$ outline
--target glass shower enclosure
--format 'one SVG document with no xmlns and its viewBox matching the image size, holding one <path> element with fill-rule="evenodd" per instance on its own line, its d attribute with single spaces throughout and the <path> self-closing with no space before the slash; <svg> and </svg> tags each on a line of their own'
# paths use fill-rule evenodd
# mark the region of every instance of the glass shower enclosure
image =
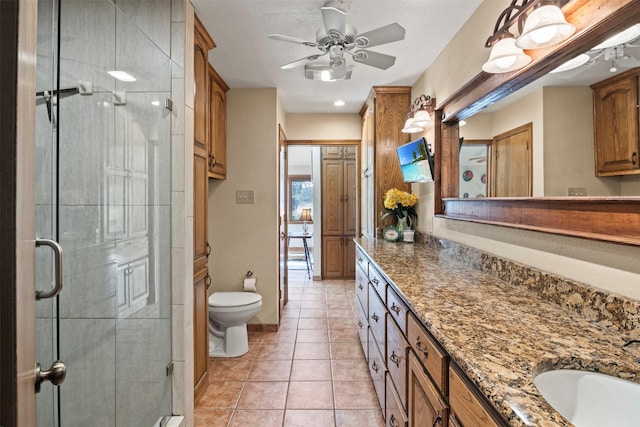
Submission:
<svg viewBox="0 0 640 427">
<path fill-rule="evenodd" d="M 37 300 L 37 359 L 45 371 L 57 359 L 66 364 L 66 377 L 59 387 L 45 381 L 37 397 L 37 426 L 152 426 L 171 413 L 171 266 L 170 236 L 171 148 L 171 93 L 170 28 L 171 0 L 38 0 L 38 34 L 36 108 L 36 237 L 57 241 L 63 250 L 61 260 L 62 289 L 56 297 Z M 48 292 L 57 282 L 56 258 L 48 247 L 39 247 L 36 252 L 36 287 Z"/>
</svg>

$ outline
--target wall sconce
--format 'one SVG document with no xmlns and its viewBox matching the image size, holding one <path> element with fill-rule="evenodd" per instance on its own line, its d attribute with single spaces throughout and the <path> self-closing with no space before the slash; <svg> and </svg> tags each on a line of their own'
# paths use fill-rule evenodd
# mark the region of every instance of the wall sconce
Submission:
<svg viewBox="0 0 640 427">
<path fill-rule="evenodd" d="M 489 59 L 482 67 L 485 72 L 492 73 L 502 73 L 517 70 L 527 65 L 532 59 L 524 53 L 522 49 L 535 49 L 542 48 L 559 43 L 568 38 L 575 32 L 575 26 L 567 22 L 560 7 L 569 0 L 520 0 L 522 4 L 518 4 L 518 0 L 512 0 L 511 4 L 501 13 L 495 25 L 493 34 L 486 40 L 485 47 L 492 48 Z M 510 28 L 517 22 L 519 37 L 516 39 Z"/>
<path fill-rule="evenodd" d="M 423 131 L 432 121 L 431 115 L 434 109 L 434 100 L 429 96 L 423 94 L 414 100 L 409 110 L 405 124 L 401 132 L 406 133 L 415 133 Z"/>
<path fill-rule="evenodd" d="M 312 221 L 311 212 L 311 208 L 303 208 L 300 216 L 300 220 L 303 221 L 302 228 L 304 236 L 308 234 L 308 226 L 307 221 Z"/>
</svg>

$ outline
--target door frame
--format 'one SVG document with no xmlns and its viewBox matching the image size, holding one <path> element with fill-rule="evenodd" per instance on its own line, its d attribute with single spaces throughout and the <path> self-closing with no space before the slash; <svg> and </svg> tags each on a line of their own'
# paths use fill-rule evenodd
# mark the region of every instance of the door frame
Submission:
<svg viewBox="0 0 640 427">
<path fill-rule="evenodd" d="M 299 140 L 286 140 L 286 144 L 288 147 L 293 146 L 307 146 L 311 147 L 336 146 L 357 146 L 356 159 L 356 165 L 358 177 L 362 177 L 361 163 L 362 143 L 362 139 L 301 139 Z M 361 190 L 361 179 L 357 179 L 357 189 L 358 199 L 356 202 L 356 217 L 357 221 L 356 236 L 360 236 L 361 232 L 360 210 Z M 319 239 L 313 243 L 316 245 L 319 244 L 322 248 L 322 236 L 318 235 Z"/>
<path fill-rule="evenodd" d="M 0 74 L 5 84 L 4 102 L 0 106 L 0 170 L 3 176 L 3 184 L 0 188 L 0 203 L 7 208 L 0 211 L 0 229 L 3 239 L 3 256 L 0 261 L 4 278 L 0 285 L 0 325 L 0 348 L 11 350 L 0 352 L 0 362 L 7 373 L 4 385 L 0 390 L 0 425 L 36 426 L 35 389 L 35 221 L 34 211 L 35 199 L 34 181 L 35 145 L 35 132 L 33 124 L 35 120 L 35 68 L 37 21 L 37 3 L 25 0 L 0 1 L 0 58 L 3 64 Z"/>
</svg>

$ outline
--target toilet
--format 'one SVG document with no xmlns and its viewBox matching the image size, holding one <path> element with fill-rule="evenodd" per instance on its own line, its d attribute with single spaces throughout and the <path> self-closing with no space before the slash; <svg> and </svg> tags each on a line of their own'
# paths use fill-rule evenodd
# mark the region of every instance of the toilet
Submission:
<svg viewBox="0 0 640 427">
<path fill-rule="evenodd" d="M 209 315 L 209 353 L 211 357 L 235 357 L 240 356 L 248 352 L 247 321 L 256 315 L 260 310 L 262 303 L 262 297 L 259 293 L 247 292 L 214 292 L 208 297 Z"/>
</svg>

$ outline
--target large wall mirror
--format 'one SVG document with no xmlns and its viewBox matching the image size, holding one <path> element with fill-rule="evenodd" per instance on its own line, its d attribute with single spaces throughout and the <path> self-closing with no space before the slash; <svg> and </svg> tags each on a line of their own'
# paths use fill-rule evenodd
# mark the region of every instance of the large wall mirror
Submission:
<svg viewBox="0 0 640 427">
<path fill-rule="evenodd" d="M 501 225 L 636 245 L 640 245 L 640 174 L 596 172 L 594 158 L 594 117 L 592 85 L 620 73 L 631 73 L 640 66 L 640 33 L 623 43 L 604 49 L 601 44 L 614 35 L 640 22 L 640 1 L 570 1 L 564 8 L 566 16 L 578 29 L 576 35 L 564 44 L 537 53 L 529 67 L 506 75 L 489 75 L 482 72 L 439 107 L 441 114 L 441 140 L 436 142 L 436 157 L 441 167 L 436 193 L 442 196 L 436 203 L 436 213 L 442 217 Z M 581 54 L 587 62 L 571 70 L 554 72 L 561 65 Z M 637 110 L 634 122 L 627 125 L 638 136 Z M 629 154 L 629 163 L 638 162 L 636 149 Z M 640 77 L 635 76 L 636 94 L 640 85 Z"/>
</svg>

